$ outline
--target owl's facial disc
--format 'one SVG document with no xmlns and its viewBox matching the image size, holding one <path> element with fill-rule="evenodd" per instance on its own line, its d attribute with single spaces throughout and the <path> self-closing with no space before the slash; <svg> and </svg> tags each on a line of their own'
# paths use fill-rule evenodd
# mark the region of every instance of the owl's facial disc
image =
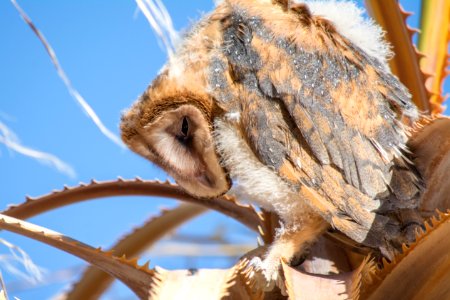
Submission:
<svg viewBox="0 0 450 300">
<path fill-rule="evenodd" d="M 202 197 L 213 197 L 221 195 L 230 189 L 230 181 L 220 164 L 216 153 L 214 143 L 211 134 L 211 129 L 202 112 L 192 105 L 186 104 L 175 109 L 166 111 L 158 118 L 153 122 L 145 126 L 143 132 L 140 133 L 147 147 L 145 156 L 163 168 L 189 193 L 195 196 Z"/>
</svg>

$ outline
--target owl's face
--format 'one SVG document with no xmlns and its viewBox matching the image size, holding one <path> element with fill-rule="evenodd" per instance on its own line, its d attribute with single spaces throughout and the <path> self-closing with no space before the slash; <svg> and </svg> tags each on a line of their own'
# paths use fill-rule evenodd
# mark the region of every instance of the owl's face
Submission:
<svg viewBox="0 0 450 300">
<path fill-rule="evenodd" d="M 165 170 L 190 194 L 197 197 L 211 198 L 224 194 L 230 187 L 230 181 L 226 173 L 219 163 L 207 118 L 202 111 L 192 104 L 183 104 L 169 108 L 141 127 L 134 126 L 135 131 L 129 135 L 123 134 L 124 140 L 132 150 L 155 163 Z M 127 124 L 127 115 L 123 115 L 122 132 L 129 132 L 126 130 Z M 129 111 L 129 115 L 134 113 Z"/>
</svg>

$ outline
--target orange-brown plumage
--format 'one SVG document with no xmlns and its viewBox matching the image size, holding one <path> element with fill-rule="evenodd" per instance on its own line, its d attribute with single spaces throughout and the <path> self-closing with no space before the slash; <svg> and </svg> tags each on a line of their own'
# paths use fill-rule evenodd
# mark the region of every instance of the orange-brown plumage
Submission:
<svg viewBox="0 0 450 300">
<path fill-rule="evenodd" d="M 217 179 L 228 176 L 241 185 L 242 195 L 280 216 L 284 229 L 278 235 L 279 244 L 291 243 L 292 253 L 283 253 L 288 260 L 330 226 L 351 238 L 358 244 L 372 248 L 390 258 L 399 248 L 401 243 L 410 241 L 416 220 L 414 211 L 417 207 L 421 190 L 414 168 L 404 157 L 406 136 L 402 118 L 416 119 L 417 113 L 407 91 L 389 71 L 383 58 L 375 57 L 345 35 L 333 21 L 313 13 L 307 4 L 295 4 L 288 1 L 248 0 L 225 0 L 215 10 L 200 21 L 187 35 L 179 50 L 140 99 L 122 118 L 122 138 L 135 151 L 145 156 L 145 128 L 180 106 L 187 105 L 201 113 L 193 117 L 196 124 L 204 124 L 217 157 L 208 152 L 215 171 L 207 171 Z M 268 262 L 276 263 L 280 252 L 274 243 L 261 268 L 275 270 Z M 167 166 L 158 155 L 154 160 L 163 167 Z M 189 185 L 188 191 L 196 195 L 195 188 Z M 132 140 L 140 140 L 137 145 Z"/>
</svg>

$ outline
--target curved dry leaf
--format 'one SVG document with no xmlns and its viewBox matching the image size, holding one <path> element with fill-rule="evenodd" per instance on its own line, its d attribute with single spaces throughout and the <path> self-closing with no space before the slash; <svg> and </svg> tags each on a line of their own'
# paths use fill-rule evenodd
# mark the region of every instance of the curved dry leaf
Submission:
<svg viewBox="0 0 450 300">
<path fill-rule="evenodd" d="M 169 182 L 151 181 L 145 181 L 138 178 L 131 180 L 120 179 L 113 181 L 98 182 L 93 180 L 88 184 L 81 183 L 79 186 L 71 188 L 67 187 L 60 191 L 55 191 L 47 195 L 35 198 L 27 197 L 26 202 L 16 206 L 10 206 L 3 214 L 21 218 L 27 218 L 54 209 L 67 205 L 96 198 L 129 195 L 138 195 L 157 196 L 177 199 L 182 200 L 199 205 L 203 207 L 214 209 L 233 218 L 254 230 L 261 228 L 263 220 L 259 213 L 251 206 L 242 205 L 238 203 L 232 197 L 224 196 L 212 200 L 208 199 L 199 199 L 192 197 L 184 192 L 180 187 Z M 100 284 L 95 286 L 103 289 Z M 131 253 L 129 248 L 127 254 Z"/>
<path fill-rule="evenodd" d="M 238 264 L 230 269 L 210 269 L 188 270 L 178 270 L 170 271 L 159 268 L 156 269 L 156 276 L 157 280 L 152 289 L 152 299 L 163 299 L 161 300 L 172 299 L 174 300 L 179 299 L 209 299 L 213 300 L 228 299 L 239 299 L 248 300 L 253 299 L 249 293 L 249 288 L 245 286 L 245 282 L 238 279 L 239 275 L 239 270 L 242 264 Z"/>
<path fill-rule="evenodd" d="M 337 274 L 327 275 L 312 274 L 290 267 L 284 261 L 282 264 L 283 274 L 289 299 L 294 300 L 308 300 L 313 299 L 317 300 L 342 299 L 358 299 L 360 287 L 363 281 L 368 280 L 370 275 L 374 270 L 374 263 L 367 257 L 356 270 Z"/>
<path fill-rule="evenodd" d="M 383 28 L 386 32 L 386 36 L 393 49 L 395 56 L 391 59 L 390 64 L 392 71 L 409 90 L 411 92 L 413 101 L 421 111 L 430 112 L 429 95 L 425 88 L 425 80 L 424 75 L 420 69 L 419 62 L 420 55 L 412 42 L 412 36 L 416 31 L 407 26 L 405 20 L 410 14 L 403 11 L 397 0 L 366 0 L 366 5 L 370 14 Z"/>
<path fill-rule="evenodd" d="M 0 215 L 0 229 L 8 230 L 54 247 L 78 257 L 94 265 L 118 279 L 126 285 L 142 299 L 148 299 L 151 292 L 150 289 L 155 279 L 155 273 L 147 268 L 147 264 L 141 267 L 137 266 L 137 259 L 128 260 L 125 256 L 119 257 L 113 256 L 111 252 L 104 252 L 59 233 L 40 226 L 1 214 Z"/>
<path fill-rule="evenodd" d="M 298 268 L 308 273 L 325 275 L 349 272 L 354 269 L 351 264 L 347 253 L 344 248 L 324 236 L 322 236 L 313 244 L 309 250 L 309 254 L 304 261 Z M 365 256 L 360 255 L 360 259 L 355 269 L 361 264 L 365 257 Z"/>
<path fill-rule="evenodd" d="M 430 99 L 430 103 L 432 107 L 432 113 L 442 113 L 444 109 L 441 104 L 445 99 L 442 88 L 445 78 L 448 74 L 446 70 L 449 64 L 448 44 L 450 40 L 450 1 L 446 0 L 439 0 L 435 1 L 422 1 L 421 30 L 418 42 L 419 49 L 424 55 L 420 63 L 422 70 L 431 76 L 426 79 L 426 86 L 428 90 L 432 95 Z"/>
<path fill-rule="evenodd" d="M 415 157 L 414 162 L 419 171 L 422 175 L 427 187 L 423 194 L 421 204 L 421 209 L 425 216 L 430 216 L 438 209 L 445 212 L 450 206 L 450 119 L 445 117 L 440 117 L 432 120 L 426 120 L 416 125 L 417 129 L 413 132 L 408 144 Z"/>
<path fill-rule="evenodd" d="M 27 197 L 26 202 L 19 205 L 12 205 L 6 210 L 1 213 L 17 218 L 24 219 L 64 206 L 83 201 L 91 200 L 97 198 L 124 196 L 147 196 L 162 197 L 176 199 L 203 206 L 207 208 L 215 210 L 228 216 L 234 219 L 255 231 L 258 231 L 258 226 L 262 226 L 262 218 L 256 210 L 251 206 L 239 204 L 234 198 L 227 196 L 223 196 L 213 199 L 203 199 L 195 198 L 186 193 L 177 185 L 173 184 L 168 181 L 163 182 L 159 181 L 145 180 L 138 178 L 130 180 L 125 180 L 120 178 L 116 180 L 100 182 L 93 180 L 88 184 L 82 183 L 79 186 L 71 188 L 65 186 L 63 190 L 53 192 L 43 196 L 35 198 Z"/>
<path fill-rule="evenodd" d="M 111 247 L 114 251 L 115 255 L 120 256 L 126 253 L 127 257 L 135 257 L 151 246 L 166 234 L 187 221 L 206 211 L 206 208 L 192 204 L 181 204 L 180 206 L 173 209 L 162 212 L 160 216 L 153 217 L 142 226 L 133 230 L 134 231 L 124 237 Z M 60 295 L 58 299 L 98 299 L 112 283 L 114 278 L 94 266 L 90 266 L 81 277 L 71 290 L 63 295 Z"/>
<path fill-rule="evenodd" d="M 372 300 L 381 299 L 385 300 L 390 299 L 450 299 L 450 290 L 449 286 L 450 278 L 450 258 L 449 254 L 450 244 L 450 214 L 441 214 L 439 216 L 440 220 L 432 218 L 432 226 L 425 222 L 426 232 L 417 236 L 417 241 L 409 247 L 404 246 L 404 253 L 396 258 L 395 262 L 385 265 L 384 269 L 375 274 L 373 284 L 364 286 L 362 290 L 365 298 Z"/>
</svg>

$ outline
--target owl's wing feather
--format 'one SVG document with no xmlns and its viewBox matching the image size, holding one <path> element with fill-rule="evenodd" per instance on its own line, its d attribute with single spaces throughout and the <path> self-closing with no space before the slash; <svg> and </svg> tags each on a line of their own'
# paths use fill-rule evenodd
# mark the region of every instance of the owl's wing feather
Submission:
<svg viewBox="0 0 450 300">
<path fill-rule="evenodd" d="M 335 206 L 345 216 L 355 223 L 350 227 L 374 231 L 385 230 L 389 219 L 373 212 L 392 199 L 391 188 L 395 189 L 395 172 L 394 159 L 401 160 L 401 152 L 406 140 L 403 126 L 400 121 L 402 117 L 415 118 L 415 110 L 404 87 L 378 62 L 334 31 L 322 32 L 316 28 L 308 33 L 316 34 L 317 44 L 312 47 L 303 47 L 299 37 L 284 38 L 272 33 L 263 23 L 245 19 L 242 14 L 231 19 L 225 32 L 226 55 L 235 85 L 239 86 L 241 98 L 242 123 L 246 129 L 246 137 L 252 149 L 263 163 L 273 168 L 288 182 L 312 187 Z M 406 183 L 409 192 L 406 202 L 416 194 L 414 185 Z"/>
</svg>

